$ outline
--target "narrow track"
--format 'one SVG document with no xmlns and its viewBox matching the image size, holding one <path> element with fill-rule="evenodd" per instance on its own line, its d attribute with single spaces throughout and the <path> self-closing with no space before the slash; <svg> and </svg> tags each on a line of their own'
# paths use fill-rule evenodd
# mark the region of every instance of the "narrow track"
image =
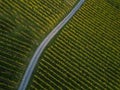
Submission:
<svg viewBox="0 0 120 90">
<path fill-rule="evenodd" d="M 27 68 L 22 80 L 18 89 L 19 90 L 25 90 L 27 86 L 33 72 L 37 62 L 38 62 L 38 60 L 42 53 L 45 48 L 50 41 L 61 29 L 72 17 L 76 12 L 78 10 L 79 10 L 82 5 L 85 1 L 86 0 L 80 0 L 77 5 L 73 8 L 69 14 L 56 26 L 49 34 L 38 47 L 33 56 L 28 66 L 28 68 Z"/>
</svg>

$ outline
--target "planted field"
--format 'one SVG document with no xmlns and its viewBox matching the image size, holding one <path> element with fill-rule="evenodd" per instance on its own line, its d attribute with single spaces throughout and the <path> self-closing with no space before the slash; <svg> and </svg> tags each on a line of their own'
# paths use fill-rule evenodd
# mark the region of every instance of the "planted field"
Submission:
<svg viewBox="0 0 120 90">
<path fill-rule="evenodd" d="M 36 48 L 41 42 L 48 33 L 64 18 L 73 7 L 77 1 L 78 0 L 13 0 L 15 1 L 9 0 L 0 0 L 0 90 L 12 90 L 17 89 L 20 82 L 24 73 L 25 69 L 27 66 L 30 60 L 33 55 Z"/>
<path fill-rule="evenodd" d="M 44 52 L 39 61 L 32 78 L 30 84 L 28 88 L 30 90 L 37 90 L 41 89 L 42 90 L 47 89 L 51 90 L 53 89 L 57 90 L 61 89 L 66 90 L 114 90 L 120 90 L 120 9 L 116 8 L 109 3 L 105 0 L 87 0 L 83 6 L 76 14 L 67 25 L 63 28 L 59 34 L 52 42 L 47 48 Z"/>
</svg>

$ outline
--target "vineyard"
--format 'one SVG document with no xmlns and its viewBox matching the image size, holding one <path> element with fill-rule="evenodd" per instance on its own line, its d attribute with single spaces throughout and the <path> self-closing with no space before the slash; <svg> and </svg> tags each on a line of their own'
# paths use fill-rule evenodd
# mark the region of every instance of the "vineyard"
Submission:
<svg viewBox="0 0 120 90">
<path fill-rule="evenodd" d="M 77 0 L 0 0 L 0 90 L 15 90 L 17 89 L 20 82 L 27 66 L 36 48 L 46 36 L 70 11 L 77 2 Z"/>
<path fill-rule="evenodd" d="M 28 90 L 46 90 L 44 89 L 51 90 L 60 90 L 58 89 L 67 90 L 120 90 L 120 11 L 119 9 L 115 7 L 106 0 L 86 0 L 85 4 L 82 7 L 73 17 L 69 22 L 52 41 L 43 53 L 39 60 L 38 65 L 37 65 L 30 82 L 29 85 Z M 113 1 L 118 1 L 120 2 L 119 0 L 115 0 Z"/>
</svg>

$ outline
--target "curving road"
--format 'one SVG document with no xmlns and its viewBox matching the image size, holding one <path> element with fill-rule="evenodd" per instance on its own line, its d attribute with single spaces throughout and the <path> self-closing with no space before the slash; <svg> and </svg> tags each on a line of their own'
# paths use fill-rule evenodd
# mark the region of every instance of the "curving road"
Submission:
<svg viewBox="0 0 120 90">
<path fill-rule="evenodd" d="M 78 9 L 79 11 L 80 6 L 81 7 L 85 0 L 80 0 L 78 3 L 66 17 L 53 29 L 50 33 L 43 41 L 39 46 L 34 54 L 34 55 L 31 60 L 28 66 L 28 68 L 27 68 L 22 80 L 18 89 L 19 90 L 25 90 L 27 86 L 33 72 L 37 62 L 44 49 L 50 41 L 61 29 L 72 17 L 76 12 Z"/>
</svg>

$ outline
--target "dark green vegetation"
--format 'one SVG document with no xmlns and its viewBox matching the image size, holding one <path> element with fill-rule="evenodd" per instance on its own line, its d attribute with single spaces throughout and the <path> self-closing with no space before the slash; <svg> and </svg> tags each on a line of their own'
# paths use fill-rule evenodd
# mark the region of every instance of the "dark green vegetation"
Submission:
<svg viewBox="0 0 120 90">
<path fill-rule="evenodd" d="M 42 40 L 56 25 L 57 24 L 65 17 L 75 4 L 76 2 L 76 0 L 0 0 L 0 90 L 13 90 L 17 88 L 21 80 L 25 70 L 30 60 L 33 55 L 36 48 Z"/>
<path fill-rule="evenodd" d="M 118 9 L 120 9 L 120 0 L 105 0 L 112 5 L 113 6 L 114 6 Z"/>
<path fill-rule="evenodd" d="M 60 90 L 58 89 L 68 90 L 66 89 L 73 90 L 81 90 L 79 89 L 86 90 L 120 90 L 120 10 L 117 8 L 115 8 L 105 0 L 87 0 L 83 6 L 76 14 L 66 26 L 62 29 L 60 33 L 48 47 L 44 52 L 42 56 L 39 61 L 32 78 L 30 84 L 28 88 L 30 90 L 37 90 L 42 89 L 40 90 L 48 89 L 52 90 L 53 89 Z"/>
</svg>

